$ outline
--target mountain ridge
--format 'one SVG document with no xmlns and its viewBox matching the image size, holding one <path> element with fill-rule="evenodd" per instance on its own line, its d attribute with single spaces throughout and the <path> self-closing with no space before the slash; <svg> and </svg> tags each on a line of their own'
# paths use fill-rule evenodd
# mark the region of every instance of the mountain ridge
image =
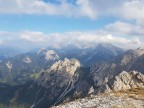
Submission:
<svg viewBox="0 0 144 108">
<path fill-rule="evenodd" d="M 2 95 L 0 92 L 0 97 L 5 97 L 9 98 L 3 101 L 8 103 L 12 101 L 9 100 L 15 100 L 14 103 L 22 104 L 27 104 L 27 106 L 34 108 L 45 108 L 50 107 L 53 105 L 58 105 L 64 102 L 68 102 L 74 100 L 78 98 L 83 98 L 90 95 L 94 93 L 96 95 L 99 93 L 104 93 L 109 90 L 113 92 L 112 86 L 121 84 L 121 88 L 124 88 L 126 86 L 123 84 L 123 80 L 120 84 L 120 80 L 115 80 L 120 73 L 123 77 L 123 72 L 128 71 L 124 75 L 128 76 L 128 78 L 134 81 L 131 77 L 130 73 L 138 71 L 143 75 L 144 69 L 143 67 L 144 63 L 143 58 L 144 60 L 144 54 L 143 49 L 129 50 L 123 53 L 123 50 L 116 47 L 110 44 L 99 44 L 96 48 L 92 49 L 80 49 L 72 47 L 74 49 L 63 49 L 59 50 L 47 49 L 42 49 L 32 53 L 23 54 L 6 60 L 6 61 L 1 62 L 1 66 L 5 65 L 5 68 L 0 68 L 1 75 L 6 71 L 1 69 L 7 69 L 7 73 L 11 76 L 13 72 L 17 73 L 11 78 L 16 80 L 17 84 L 13 84 L 7 85 L 8 83 L 1 82 L 0 90 L 2 90 Z M 83 60 L 85 60 L 92 56 L 92 62 L 87 62 L 89 65 L 84 64 Z M 134 77 L 140 80 L 140 76 L 136 77 L 137 73 Z M 19 95 L 15 98 L 15 91 Z M 9 97 L 8 92 L 13 96 Z M 105 57 L 102 60 L 101 57 Z M 94 64 L 91 67 L 90 64 Z M 15 71 L 12 69 L 18 69 Z M 95 57 L 91 55 L 92 53 Z M 31 71 L 34 69 L 36 71 Z M 133 84 L 138 84 L 138 82 Z M 70 52 L 73 50 L 73 53 Z M 25 71 L 27 71 L 27 76 L 26 73 Z M 21 78 L 21 80 L 17 79 Z M 0 102 L 2 99 L 0 98 Z M 30 71 L 25 70 L 27 69 Z M 126 78 L 124 77 L 126 81 Z M 120 90 L 122 89 L 117 89 Z"/>
</svg>

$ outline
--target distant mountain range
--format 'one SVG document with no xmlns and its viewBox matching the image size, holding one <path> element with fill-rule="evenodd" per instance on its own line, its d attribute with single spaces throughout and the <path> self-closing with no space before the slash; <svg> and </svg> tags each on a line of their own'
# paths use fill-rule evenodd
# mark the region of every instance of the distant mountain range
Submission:
<svg viewBox="0 0 144 108">
<path fill-rule="evenodd" d="M 7 58 L 3 60 L 0 64 L 0 102 L 2 106 L 7 107 L 13 106 L 21 108 L 29 108 L 27 107 L 36 108 L 45 108 L 49 107 L 53 105 L 57 105 L 63 102 L 67 102 L 74 99 L 84 97 L 89 95 L 89 93 L 94 93 L 96 94 L 105 92 L 109 90 L 113 91 L 112 87 L 115 83 L 120 84 L 124 84 L 114 80 L 119 76 L 128 75 L 130 80 L 132 75 L 136 74 L 128 74 L 134 71 L 140 72 L 143 76 L 144 72 L 144 49 L 140 49 L 124 51 L 124 50 L 111 44 L 105 43 L 107 44 L 101 43 L 103 44 L 99 44 L 94 48 L 81 48 L 74 46 L 70 46 L 64 47 L 60 49 L 52 48 L 44 48 L 34 52 L 16 55 L 17 56 Z M 135 88 L 140 87 L 137 81 L 133 80 Z M 144 77 L 139 76 L 134 78 L 140 79 Z M 120 85 L 120 87 L 126 89 L 124 85 Z M 144 84 L 144 79 L 139 82 Z M 127 70 L 127 73 L 121 73 Z M 130 87 L 131 85 L 126 84 Z M 123 77 L 127 80 L 127 78 Z"/>
<path fill-rule="evenodd" d="M 80 49 L 74 46 L 64 48 L 59 50 L 55 49 L 44 48 L 37 51 L 33 53 L 28 53 L 16 55 L 16 56 L 5 59 L 0 63 L 0 80 L 1 82 L 12 83 L 23 83 L 32 79 L 36 77 L 38 73 L 49 68 L 52 64 L 59 60 L 63 60 L 65 58 L 71 59 L 72 58 L 78 59 L 84 67 L 90 67 L 90 65 L 96 62 L 104 61 L 108 61 L 120 54 L 120 55 L 123 54 L 123 50 L 110 44 L 100 44 L 95 47 L 97 48 Z"/>
<path fill-rule="evenodd" d="M 3 59 L 4 60 L 9 57 L 12 57 L 19 54 L 26 52 L 26 51 L 23 50 L 19 48 L 15 48 L 8 46 L 1 45 L 0 48 L 0 63 Z"/>
</svg>

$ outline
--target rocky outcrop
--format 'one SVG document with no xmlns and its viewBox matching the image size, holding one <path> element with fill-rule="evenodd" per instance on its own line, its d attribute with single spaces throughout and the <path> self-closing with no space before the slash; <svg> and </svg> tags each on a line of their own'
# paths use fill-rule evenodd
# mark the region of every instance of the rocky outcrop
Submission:
<svg viewBox="0 0 144 108">
<path fill-rule="evenodd" d="M 9 60 L 6 64 L 7 68 L 10 70 L 11 70 L 13 66 L 11 62 L 10 64 Z"/>
<path fill-rule="evenodd" d="M 128 90 L 137 89 L 144 89 L 144 74 L 140 73 L 141 72 L 134 71 L 128 72 L 124 71 L 122 72 L 118 75 L 116 76 L 105 84 L 100 87 L 97 91 L 99 93 L 109 92 L 116 91 Z"/>
<path fill-rule="evenodd" d="M 134 71 L 132 70 L 138 71 L 142 73 L 144 73 L 144 64 L 143 60 L 144 56 L 144 50 L 139 48 L 135 50 L 130 50 L 126 51 L 123 55 L 117 57 L 117 58 L 110 62 L 97 63 L 93 65 L 92 66 L 90 71 L 91 79 L 93 79 L 93 81 L 95 88 L 97 88 L 105 84 L 109 81 L 113 79 L 113 78 L 118 75 L 123 71 L 128 71 L 126 72 Z"/>
<path fill-rule="evenodd" d="M 32 62 L 30 58 L 27 56 L 24 58 L 23 57 L 23 62 L 28 63 L 28 64 Z"/>
<path fill-rule="evenodd" d="M 123 54 L 124 55 L 116 59 L 119 60 L 116 62 L 120 62 L 118 63 L 122 66 L 129 66 L 126 68 L 130 68 L 133 64 L 134 62 L 135 64 L 136 60 L 144 54 L 144 49 L 139 48 L 135 50 L 129 50 Z"/>
<path fill-rule="evenodd" d="M 144 100 L 143 100 L 144 98 L 142 94 L 144 93 L 144 91 L 142 90 L 136 90 L 132 91 L 127 91 L 110 93 L 98 95 L 91 95 L 87 97 L 80 99 L 78 99 L 74 101 L 62 104 L 61 105 L 52 107 L 53 108 L 143 108 L 144 104 Z"/>
<path fill-rule="evenodd" d="M 51 86 L 57 86 L 62 87 L 68 84 L 71 79 L 73 78 L 75 74 L 77 69 L 81 66 L 80 65 L 79 61 L 75 59 L 71 59 L 71 60 L 65 58 L 64 61 L 61 60 L 53 64 L 46 72 L 42 73 L 38 79 L 37 78 L 37 83 L 42 86 L 48 88 Z"/>
<path fill-rule="evenodd" d="M 45 55 L 45 59 L 48 60 L 58 60 L 59 58 L 59 56 L 52 50 L 48 50 Z"/>
<path fill-rule="evenodd" d="M 136 71 L 131 71 L 129 72 L 123 71 L 109 80 L 106 80 L 105 78 L 105 83 L 104 83 L 98 87 L 94 92 L 92 88 L 92 93 L 90 89 L 90 95 L 87 95 L 89 96 L 82 99 L 79 99 L 72 102 L 70 102 L 64 103 L 58 106 L 54 106 L 53 108 L 116 108 L 114 107 L 119 108 L 143 108 L 144 104 L 144 74 L 141 73 Z M 99 94 L 100 93 L 102 94 Z"/>
<path fill-rule="evenodd" d="M 141 72 L 133 71 L 129 72 L 123 71 L 123 72 L 116 76 L 115 77 L 112 84 L 111 85 L 112 90 L 116 91 L 123 90 L 131 89 L 140 88 L 144 88 L 144 74 L 140 73 Z"/>
<path fill-rule="evenodd" d="M 45 48 L 43 48 L 38 51 L 37 52 L 38 55 L 44 56 L 45 60 L 49 61 L 50 60 L 58 60 L 59 59 L 59 55 L 53 50 L 49 50 Z"/>
<path fill-rule="evenodd" d="M 40 87 L 47 89 L 45 90 L 49 92 L 46 94 L 48 98 L 49 102 L 55 102 L 52 104 L 56 104 L 58 103 L 62 100 L 63 100 L 64 97 L 72 90 L 76 88 L 79 76 L 78 74 L 78 70 L 80 67 L 80 62 L 78 60 L 74 59 L 70 59 L 70 60 L 65 58 L 64 60 L 61 60 L 55 63 L 45 72 L 41 73 L 40 77 L 36 80 L 37 85 L 42 86 Z"/>
</svg>

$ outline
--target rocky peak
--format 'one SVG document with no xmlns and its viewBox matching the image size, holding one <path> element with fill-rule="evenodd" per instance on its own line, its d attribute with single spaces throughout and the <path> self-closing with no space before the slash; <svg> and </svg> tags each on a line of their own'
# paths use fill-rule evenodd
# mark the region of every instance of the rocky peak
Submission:
<svg viewBox="0 0 144 108">
<path fill-rule="evenodd" d="M 86 57 L 85 62 L 88 64 L 92 64 L 98 62 L 105 61 L 109 61 L 113 60 L 116 56 L 121 55 L 125 52 L 122 50 L 122 49 L 111 44 L 105 43 L 100 43 L 102 44 L 98 44 L 91 54 L 87 56 L 87 59 Z"/>
<path fill-rule="evenodd" d="M 97 45 L 96 49 L 99 51 L 103 51 L 107 52 L 105 51 L 109 52 L 115 56 L 119 55 L 117 54 L 122 54 L 123 52 L 123 50 L 122 49 L 115 46 L 109 43 L 101 43 Z"/>
<path fill-rule="evenodd" d="M 126 54 L 128 54 L 131 55 L 129 54 L 136 56 L 142 56 L 140 55 L 144 54 L 144 49 L 138 48 L 139 49 L 132 50 L 128 50 Z"/>
<path fill-rule="evenodd" d="M 10 70 L 11 70 L 13 66 L 11 62 L 9 60 L 6 64 L 7 68 Z"/>
<path fill-rule="evenodd" d="M 97 45 L 99 46 L 97 47 L 109 48 L 115 47 L 111 44 L 109 43 L 101 43 Z"/>
<path fill-rule="evenodd" d="M 134 71 L 128 72 L 124 71 L 122 72 L 116 76 L 112 79 L 107 82 L 107 83 L 103 85 L 99 88 L 98 92 L 107 92 L 116 91 L 127 90 L 140 89 L 144 89 L 144 74 L 140 73 L 141 72 Z"/>
<path fill-rule="evenodd" d="M 37 80 L 36 81 L 37 84 L 42 87 L 47 89 L 48 91 L 49 92 L 47 97 L 49 97 L 49 101 L 52 102 L 54 99 L 56 104 L 57 103 L 63 99 L 66 95 L 68 93 L 73 89 L 74 89 L 76 85 L 74 84 L 78 81 L 78 77 L 76 73 L 78 68 L 80 67 L 80 62 L 78 60 L 74 59 L 70 59 L 70 60 L 65 58 L 64 60 L 60 60 L 52 65 L 46 72 L 41 73 L 41 74 Z"/>
<path fill-rule="evenodd" d="M 46 61 L 51 60 L 58 60 L 59 59 L 59 55 L 53 50 L 49 50 L 45 48 L 43 48 L 41 49 L 36 53 L 42 56 L 44 56 L 45 60 L 48 60 Z"/>
<path fill-rule="evenodd" d="M 48 82 L 50 82 L 50 86 L 51 85 L 51 84 L 54 85 L 61 86 L 61 87 L 69 83 L 70 79 L 71 80 L 75 73 L 78 67 L 79 69 L 80 65 L 80 62 L 78 60 L 74 59 L 70 59 L 70 60 L 65 58 L 64 60 L 60 60 L 52 65 L 46 72 L 42 73 L 38 79 L 37 80 L 38 83 L 43 86 L 47 86 L 48 87 L 49 85 L 45 84 Z"/>
<path fill-rule="evenodd" d="M 27 56 L 24 58 L 23 57 L 23 62 L 27 63 L 31 63 L 32 62 L 30 58 Z"/>
<path fill-rule="evenodd" d="M 119 78 L 123 75 L 121 78 L 126 78 L 122 81 L 120 82 L 123 83 L 128 83 L 129 79 L 131 79 L 130 80 L 134 82 L 134 79 L 131 78 L 134 78 L 130 75 L 136 76 L 138 74 L 134 75 L 135 72 L 130 72 L 134 70 L 142 73 L 143 75 L 144 71 L 144 58 L 143 49 L 138 49 L 134 50 L 130 50 L 126 52 L 122 55 L 117 57 L 118 60 L 116 60 L 109 62 L 97 63 L 93 65 L 92 65 L 90 74 L 91 74 L 94 83 L 94 87 L 96 88 L 103 87 L 107 90 L 112 89 L 112 87 L 110 85 L 113 85 L 113 82 L 112 84 L 108 85 L 110 81 L 114 81 L 115 76 L 119 75 L 119 76 L 115 78 Z M 130 85 L 126 84 L 128 85 L 123 85 L 119 88 L 131 88 L 131 85 Z M 122 71 L 126 71 L 129 73 L 124 72 Z M 119 86 L 119 83 L 117 82 L 118 85 L 116 86 Z M 127 82 L 122 82 L 125 80 Z M 125 75 L 126 77 L 127 78 L 124 77 Z M 136 86 L 136 84 L 133 85 Z M 143 83 L 142 81 L 141 83 Z M 114 87 L 113 89 L 115 89 Z M 106 86 L 103 86 L 104 85 Z"/>
<path fill-rule="evenodd" d="M 74 59 L 69 59 L 65 58 L 64 60 L 60 60 L 52 65 L 50 69 L 47 71 L 52 71 L 52 70 L 56 71 L 60 71 L 64 69 L 65 69 L 65 71 L 72 75 L 74 75 L 74 73 L 79 66 L 80 68 L 80 62 L 78 60 Z"/>
<path fill-rule="evenodd" d="M 58 53 L 57 55 L 53 50 L 49 50 L 47 51 L 46 51 L 45 55 L 45 59 L 48 60 L 55 60 L 59 59 Z"/>
<path fill-rule="evenodd" d="M 45 54 L 47 50 L 46 48 L 42 48 L 36 52 L 38 53 L 36 54 Z"/>
<path fill-rule="evenodd" d="M 144 54 L 144 49 L 139 48 L 135 50 L 129 50 L 125 53 L 124 54 L 120 59 L 121 59 L 121 65 L 125 65 L 131 62 L 133 62 L 139 57 Z"/>
<path fill-rule="evenodd" d="M 144 54 L 144 49 L 140 48 L 138 48 L 137 47 L 136 52 L 140 55 Z"/>
<path fill-rule="evenodd" d="M 137 88 L 144 88 L 144 75 L 142 73 L 135 71 L 128 72 L 124 71 L 119 74 L 120 75 L 115 76 L 115 78 L 113 82 L 114 82 L 112 86 L 113 90 L 117 91 L 120 90 L 134 89 Z"/>
</svg>

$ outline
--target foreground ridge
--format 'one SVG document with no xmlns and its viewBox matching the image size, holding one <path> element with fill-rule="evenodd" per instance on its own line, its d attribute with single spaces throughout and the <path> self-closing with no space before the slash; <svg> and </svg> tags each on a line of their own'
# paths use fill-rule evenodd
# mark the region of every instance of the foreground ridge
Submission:
<svg viewBox="0 0 144 108">
<path fill-rule="evenodd" d="M 58 106 L 54 106 L 53 108 L 143 108 L 144 106 L 144 89 L 135 89 L 131 90 L 123 91 L 116 92 L 106 93 L 98 95 L 92 95 L 88 97 L 82 99 L 78 99 L 72 102 L 66 103 L 63 104 Z"/>
<path fill-rule="evenodd" d="M 82 99 L 78 99 L 72 102 L 64 104 L 59 106 L 53 107 L 54 108 L 143 108 L 144 106 L 144 76 L 142 73 L 135 71 L 128 72 L 124 71 L 123 71 L 105 84 L 101 86 L 98 90 L 91 94 L 87 97 Z M 96 94 L 98 95 L 93 95 Z"/>
</svg>

